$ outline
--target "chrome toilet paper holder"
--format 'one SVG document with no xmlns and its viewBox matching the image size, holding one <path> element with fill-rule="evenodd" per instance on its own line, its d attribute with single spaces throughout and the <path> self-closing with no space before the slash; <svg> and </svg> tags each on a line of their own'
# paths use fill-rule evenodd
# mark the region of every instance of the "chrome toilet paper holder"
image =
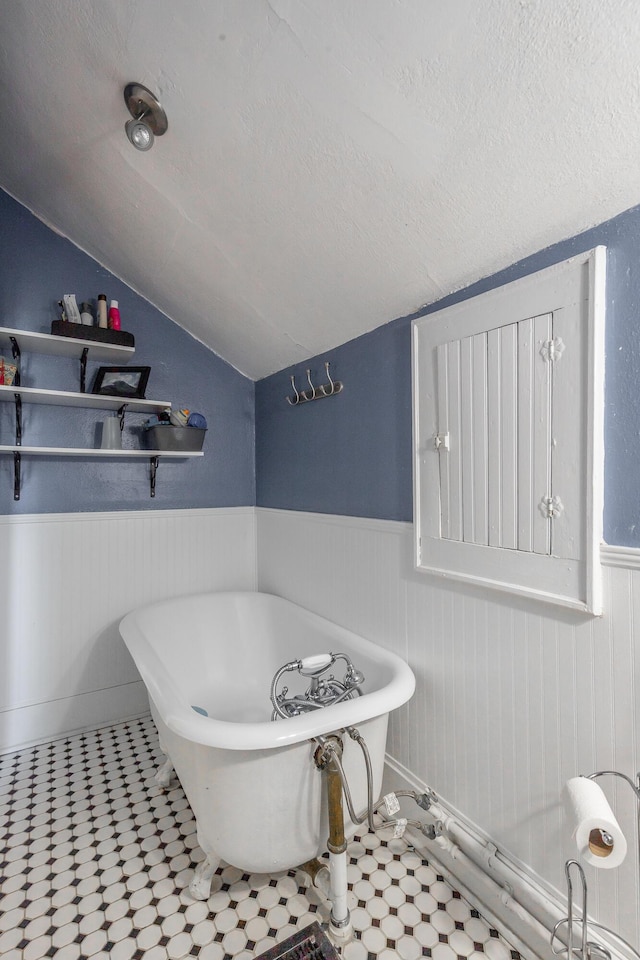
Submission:
<svg viewBox="0 0 640 960">
<path fill-rule="evenodd" d="M 640 952 L 621 936 L 604 925 L 592 920 L 587 920 L 587 883 L 584 871 L 580 863 L 574 859 L 570 859 L 565 862 L 565 873 L 567 888 L 568 915 L 556 923 L 551 934 L 550 943 L 552 953 L 556 956 L 565 956 L 570 960 L 575 956 L 583 960 L 611 960 L 611 952 L 603 944 L 588 940 L 588 925 L 597 928 L 613 937 L 640 959 Z M 604 776 L 614 776 L 628 783 L 634 794 L 637 804 L 638 872 L 640 881 L 640 772 L 636 776 L 636 781 L 622 772 L 610 770 L 601 770 L 588 775 L 585 779 L 594 780 Z M 572 869 L 577 873 L 582 892 L 581 917 L 574 916 Z M 566 924 L 567 928 L 567 946 L 556 949 L 554 945 L 559 929 Z M 579 948 L 574 946 L 575 928 L 578 923 L 581 927 Z M 607 843 L 606 835 L 603 834 L 603 843 Z"/>
</svg>

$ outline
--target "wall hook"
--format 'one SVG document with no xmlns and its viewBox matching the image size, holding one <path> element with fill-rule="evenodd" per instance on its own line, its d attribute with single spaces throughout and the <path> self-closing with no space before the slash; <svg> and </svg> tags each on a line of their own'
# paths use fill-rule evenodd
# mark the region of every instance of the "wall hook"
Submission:
<svg viewBox="0 0 640 960">
<path fill-rule="evenodd" d="M 309 394 L 309 391 L 304 391 L 302 395 L 304 399 L 308 401 L 316 399 L 316 389 L 313 384 L 311 380 L 310 371 L 309 367 L 306 372 L 309 385 L 311 388 L 311 394 Z"/>
<path fill-rule="evenodd" d="M 299 392 L 295 385 L 295 379 L 293 375 L 290 378 L 295 397 L 286 397 L 287 402 L 291 405 L 298 405 L 298 404 L 328 397 L 339 394 L 343 389 L 343 383 L 340 381 L 334 381 L 329 372 L 329 361 L 324 364 L 326 373 L 329 383 L 320 385 L 315 387 L 311 378 L 311 370 L 309 367 L 306 371 L 307 378 L 310 388 Z"/>
<path fill-rule="evenodd" d="M 320 389 L 324 397 L 332 396 L 335 391 L 335 384 L 330 375 L 329 370 L 329 364 L 328 360 L 325 364 L 325 372 L 331 386 L 331 390 L 327 390 L 326 384 L 321 385 Z"/>
<path fill-rule="evenodd" d="M 300 401 L 300 396 L 295 385 L 295 378 L 293 374 L 290 379 L 291 380 L 291 384 L 295 394 L 295 399 L 291 399 L 290 397 L 286 397 L 287 402 L 291 405 L 297 405 Z"/>
</svg>

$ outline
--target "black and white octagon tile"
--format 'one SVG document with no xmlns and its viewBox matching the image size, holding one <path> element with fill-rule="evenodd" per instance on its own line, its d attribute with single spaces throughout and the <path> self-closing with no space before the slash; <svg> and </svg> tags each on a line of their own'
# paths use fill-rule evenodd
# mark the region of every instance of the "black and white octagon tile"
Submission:
<svg viewBox="0 0 640 960">
<path fill-rule="evenodd" d="M 250 960 L 317 920 L 326 924 L 329 906 L 302 874 L 292 871 L 271 876 L 248 874 L 227 865 L 219 870 L 208 903 L 194 901 L 187 890 L 194 864 L 201 859 L 192 812 L 178 782 L 163 792 L 152 779 L 160 757 L 155 729 L 149 717 L 0 757 L 0 871 L 2 878 L 0 916 L 0 955 L 6 960 L 108 960 Z M 357 836 L 350 844 L 348 874 L 355 938 L 342 951 L 343 960 L 464 960 L 521 960 L 516 950 L 422 858 L 402 839 L 384 839 L 382 833 Z"/>
</svg>

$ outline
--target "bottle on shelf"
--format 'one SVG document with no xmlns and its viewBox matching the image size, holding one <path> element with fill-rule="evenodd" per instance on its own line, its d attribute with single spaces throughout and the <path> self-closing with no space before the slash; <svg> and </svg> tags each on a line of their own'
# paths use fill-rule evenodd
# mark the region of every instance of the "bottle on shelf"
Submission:
<svg viewBox="0 0 640 960">
<path fill-rule="evenodd" d="M 107 299 L 106 294 L 99 294 L 97 301 L 97 316 L 98 326 L 105 329 L 108 327 L 107 308 Z"/>
<path fill-rule="evenodd" d="M 121 322 L 119 309 L 117 300 L 112 300 L 109 310 L 108 321 L 108 327 L 113 330 L 119 331 L 121 328 Z"/>
<path fill-rule="evenodd" d="M 82 325 L 94 326 L 94 320 L 90 304 L 84 301 L 81 305 L 81 312 L 80 314 Z"/>
</svg>

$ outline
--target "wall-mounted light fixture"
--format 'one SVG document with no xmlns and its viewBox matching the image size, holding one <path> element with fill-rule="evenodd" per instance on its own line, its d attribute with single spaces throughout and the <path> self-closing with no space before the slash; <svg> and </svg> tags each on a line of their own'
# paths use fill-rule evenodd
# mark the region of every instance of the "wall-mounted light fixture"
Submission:
<svg viewBox="0 0 640 960">
<path fill-rule="evenodd" d="M 144 86 L 138 83 L 128 83 L 124 89 L 124 99 L 132 118 L 125 125 L 127 137 L 135 148 L 142 151 L 148 150 L 152 147 L 155 136 L 162 136 L 168 128 L 168 123 L 165 111 L 153 93 Z"/>
</svg>

